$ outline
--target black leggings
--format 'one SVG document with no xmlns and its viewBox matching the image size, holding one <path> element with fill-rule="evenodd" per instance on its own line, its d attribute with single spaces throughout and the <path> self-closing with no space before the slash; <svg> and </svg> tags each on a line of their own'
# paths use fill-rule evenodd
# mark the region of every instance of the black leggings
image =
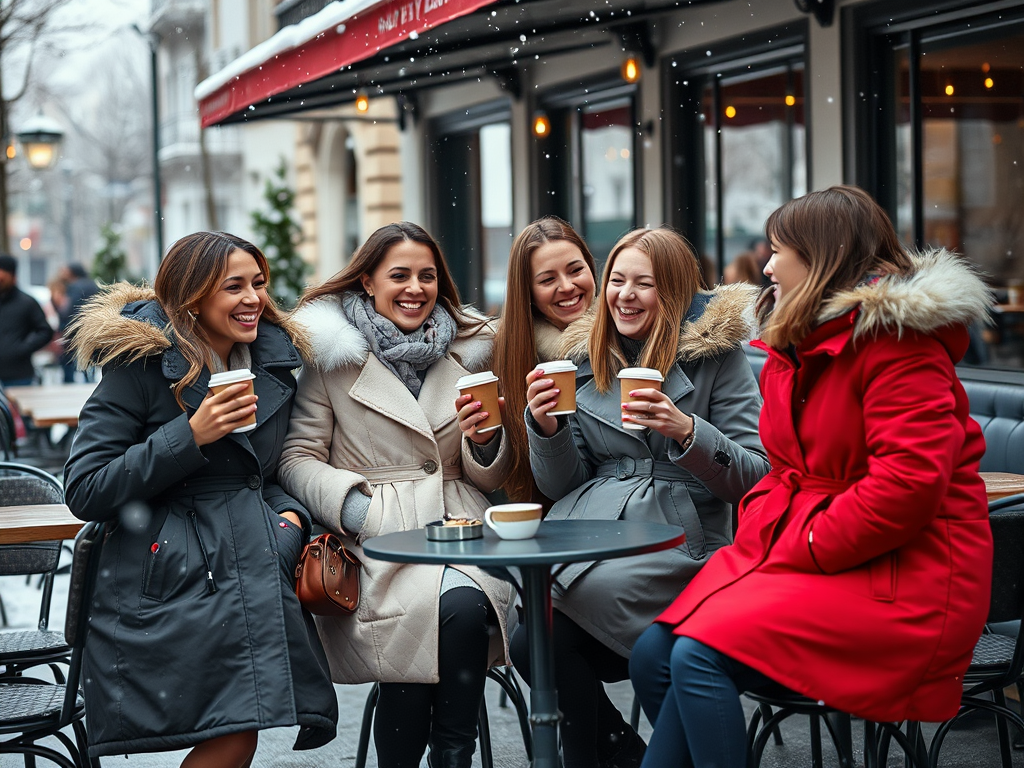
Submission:
<svg viewBox="0 0 1024 768">
<path fill-rule="evenodd" d="M 621 738 L 629 728 L 605 691 L 603 683 L 629 679 L 628 660 L 613 651 L 593 637 L 565 615 L 555 609 L 553 616 L 554 663 L 558 706 L 563 715 L 560 727 L 565 768 L 594 768 L 619 749 Z M 527 628 L 522 624 L 514 634 L 510 644 L 510 653 L 515 667 L 529 683 L 531 676 Z"/>
<path fill-rule="evenodd" d="M 437 684 L 381 683 L 374 725 L 374 739 L 380 768 L 417 768 L 428 743 L 434 750 L 451 750 L 474 744 L 477 736 L 477 717 L 486 678 L 490 635 L 498 629 L 496 615 L 485 593 L 473 587 L 459 587 L 441 594 L 439 604 L 440 619 L 438 663 L 440 680 Z"/>
</svg>

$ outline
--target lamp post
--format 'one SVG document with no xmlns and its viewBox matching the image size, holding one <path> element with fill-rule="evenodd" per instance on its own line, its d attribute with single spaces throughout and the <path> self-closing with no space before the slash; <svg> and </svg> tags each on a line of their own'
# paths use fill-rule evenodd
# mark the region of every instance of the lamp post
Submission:
<svg viewBox="0 0 1024 768">
<path fill-rule="evenodd" d="M 163 226 L 161 181 L 159 155 L 160 145 L 159 99 L 158 88 L 158 55 L 159 36 L 152 30 L 145 32 L 136 24 L 131 24 L 132 29 L 147 41 L 150 51 L 151 97 L 151 109 L 153 128 L 153 146 L 152 153 L 154 200 L 154 225 L 157 265 L 162 260 L 163 250 Z"/>
<path fill-rule="evenodd" d="M 17 134 L 18 139 L 24 149 L 27 161 L 32 168 L 39 170 L 50 168 L 55 164 L 58 156 L 58 150 L 64 138 L 64 133 L 59 123 L 43 115 L 39 114 L 25 122 L 22 128 Z"/>
</svg>

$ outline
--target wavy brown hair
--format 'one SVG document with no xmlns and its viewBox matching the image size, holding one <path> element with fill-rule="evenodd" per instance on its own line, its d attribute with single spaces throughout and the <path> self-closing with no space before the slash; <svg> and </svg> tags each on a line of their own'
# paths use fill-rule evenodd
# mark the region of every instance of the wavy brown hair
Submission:
<svg viewBox="0 0 1024 768">
<path fill-rule="evenodd" d="M 372 275 L 387 255 L 390 248 L 406 240 L 422 244 L 432 251 L 437 272 L 438 290 L 437 300 L 455 321 L 460 332 L 471 329 L 479 330 L 486 322 L 468 313 L 463 309 L 457 288 L 439 245 L 425 229 L 414 223 L 403 221 L 383 226 L 373 232 L 354 254 L 348 265 L 332 277 L 317 286 L 308 288 L 297 303 L 299 308 L 323 296 L 339 295 L 351 291 L 368 296 L 361 280 L 363 275 Z"/>
<path fill-rule="evenodd" d="M 617 256 L 627 248 L 635 248 L 647 255 L 651 262 L 658 300 L 658 311 L 648 337 L 644 342 L 637 365 L 656 369 L 666 376 L 676 359 L 681 325 L 694 296 L 702 287 L 703 279 L 696 254 L 683 237 L 666 226 L 655 229 L 637 229 L 622 237 L 612 249 L 603 272 L 599 297 L 601 305 L 596 314 L 588 342 L 588 351 L 597 390 L 602 393 L 610 391 L 616 374 L 627 364 L 607 302 L 608 285 Z"/>
<path fill-rule="evenodd" d="M 776 349 L 784 349 L 803 340 L 814 327 L 822 304 L 835 293 L 853 287 L 868 274 L 907 274 L 912 267 L 910 257 L 902 245 L 885 211 L 863 190 L 854 186 L 841 185 L 813 192 L 786 203 L 770 215 L 766 223 L 766 233 L 773 242 L 793 249 L 809 268 L 807 277 L 776 308 L 773 291 L 764 291 L 756 305 L 762 341 Z"/>
<path fill-rule="evenodd" d="M 512 244 L 509 257 L 505 300 L 501 323 L 495 338 L 493 367 L 502 382 L 506 405 L 505 434 L 510 446 L 514 466 L 503 488 L 513 501 L 528 501 L 533 497 L 535 487 L 528 454 L 528 439 L 522 416 L 527 405 L 525 377 L 539 362 L 534 330 L 534 318 L 541 316 L 532 303 L 533 270 L 531 261 L 533 253 L 541 246 L 551 241 L 567 241 L 579 249 L 587 266 L 596 279 L 595 261 L 585 242 L 567 222 L 555 216 L 546 216 L 531 223 L 521 231 Z"/>
<path fill-rule="evenodd" d="M 156 298 L 169 320 L 169 335 L 189 365 L 187 374 L 172 386 L 175 398 L 182 407 L 181 392 L 197 380 L 204 365 L 208 364 L 212 349 L 205 331 L 194 315 L 202 300 L 218 289 L 227 266 L 230 254 L 236 250 L 244 251 L 254 258 L 268 284 L 271 278 L 269 265 L 265 256 L 256 245 L 228 233 L 203 231 L 182 237 L 171 245 L 161 263 L 154 282 Z M 304 341 L 292 331 L 287 315 L 278 309 L 269 293 L 260 320 L 283 327 L 292 337 L 293 342 L 303 351 Z"/>
</svg>

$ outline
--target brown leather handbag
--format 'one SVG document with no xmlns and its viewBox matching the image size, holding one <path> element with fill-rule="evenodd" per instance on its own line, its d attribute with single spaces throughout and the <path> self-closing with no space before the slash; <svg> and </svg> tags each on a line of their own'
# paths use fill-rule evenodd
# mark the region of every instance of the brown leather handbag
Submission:
<svg viewBox="0 0 1024 768">
<path fill-rule="evenodd" d="M 360 561 L 346 549 L 341 539 L 333 533 L 323 533 L 311 539 L 302 552 L 295 570 L 297 596 L 304 607 L 312 614 L 324 616 L 341 616 L 353 613 L 358 606 L 360 590 L 359 581 Z"/>
</svg>

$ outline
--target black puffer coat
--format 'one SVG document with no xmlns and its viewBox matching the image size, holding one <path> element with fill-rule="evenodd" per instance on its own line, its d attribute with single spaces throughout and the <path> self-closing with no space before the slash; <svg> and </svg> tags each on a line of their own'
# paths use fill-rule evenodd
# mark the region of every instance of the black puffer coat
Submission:
<svg viewBox="0 0 1024 768">
<path fill-rule="evenodd" d="M 301 724 L 295 749 L 315 748 L 334 738 L 338 704 L 317 633 L 292 592 L 292 573 L 309 528 L 309 513 L 275 483 L 276 466 L 286 432 L 299 357 L 285 330 L 263 321 L 251 350 L 258 406 L 255 431 L 231 435 L 199 449 L 187 421 L 206 394 L 209 370 L 182 394 L 189 412 L 182 412 L 169 386 L 187 373 L 187 362 L 164 334 L 166 315 L 148 291 L 123 287 L 100 296 L 85 311 L 75 339 L 81 354 L 105 365 L 101 382 L 84 408 L 66 471 L 66 498 L 73 513 L 82 519 L 114 521 L 104 549 L 90 617 L 83 676 L 91 756 L 183 748 L 229 733 Z M 304 521 L 304 532 L 277 515 L 286 510 L 296 511 Z"/>
</svg>

